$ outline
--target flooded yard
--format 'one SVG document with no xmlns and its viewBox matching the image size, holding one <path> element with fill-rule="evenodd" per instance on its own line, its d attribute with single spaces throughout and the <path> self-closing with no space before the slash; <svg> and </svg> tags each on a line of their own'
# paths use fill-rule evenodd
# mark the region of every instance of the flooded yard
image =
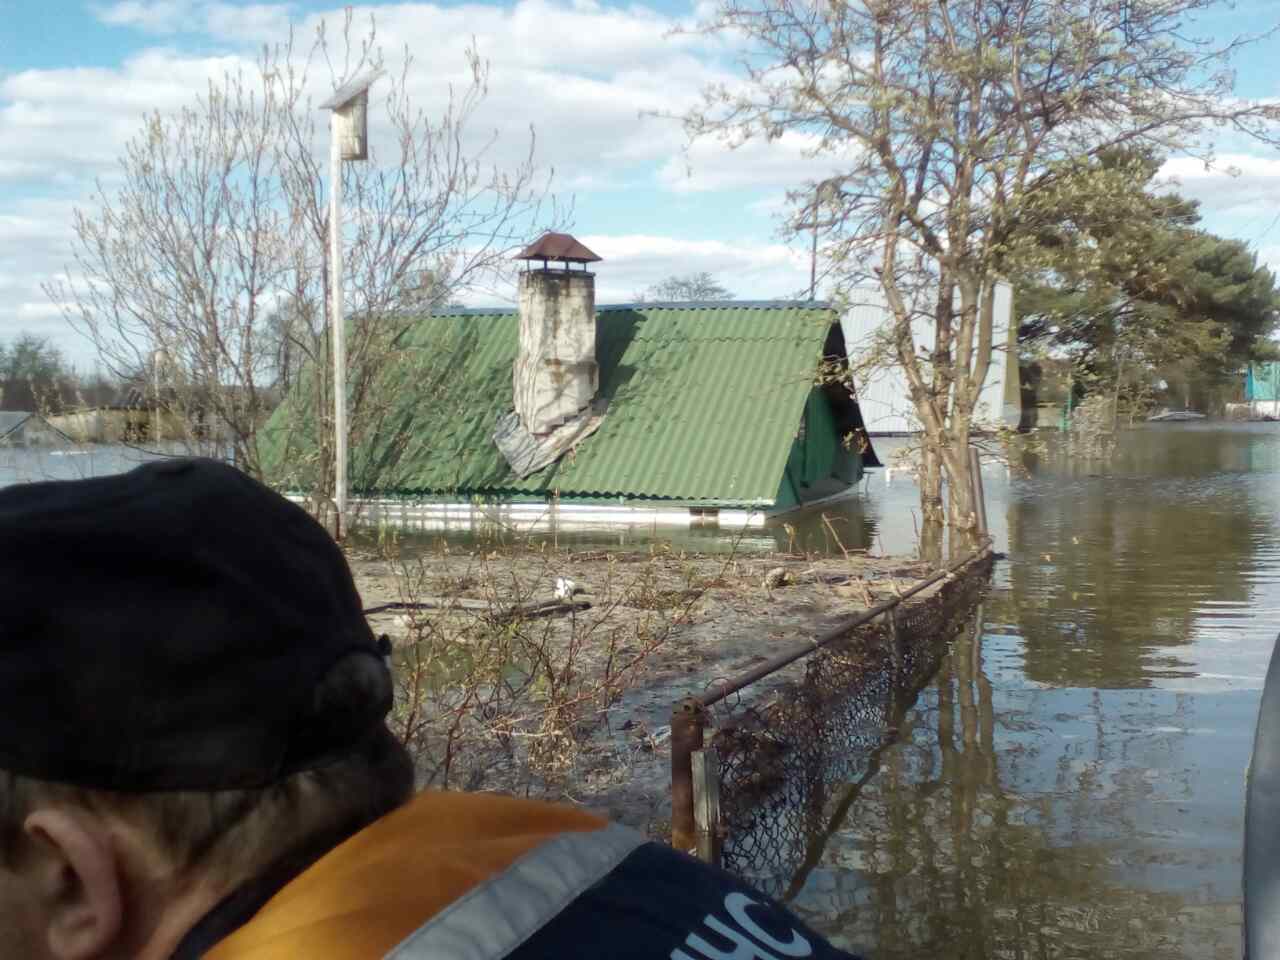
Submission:
<svg viewBox="0 0 1280 960">
<path fill-rule="evenodd" d="M 1036 465 L 1031 478 L 987 481 L 992 525 L 1008 553 L 977 623 L 952 644 L 937 675 L 903 718 L 897 741 L 881 753 L 879 773 L 857 789 L 831 797 L 821 851 L 794 882 L 794 906 L 832 936 L 881 960 L 912 957 L 1211 958 L 1240 956 L 1240 878 L 1245 778 L 1263 677 L 1280 621 L 1280 433 L 1275 424 L 1153 426 L 1129 432 L 1112 462 L 1084 462 L 1059 449 Z M 900 549 L 913 487 L 872 484 L 865 506 L 890 549 Z"/>
<path fill-rule="evenodd" d="M 866 774 L 836 787 L 808 817 L 808 855 L 768 878 L 809 920 L 840 943 L 876 958 L 1229 958 L 1240 956 L 1240 877 L 1245 775 L 1263 678 L 1280 622 L 1280 424 L 1153 424 L 1127 432 L 1111 461 L 1084 461 L 1054 442 L 1025 478 L 992 466 L 986 474 L 988 508 L 997 550 L 1006 551 L 978 617 L 949 644 L 932 679 L 889 722 Z M 857 499 L 740 535 L 708 530 L 657 532 L 676 550 L 910 553 L 915 548 L 917 491 L 908 478 L 874 472 Z M 102 452 L 32 458 L 12 451 L 0 466 L 0 482 L 122 469 L 134 455 Z M 652 530 L 575 533 L 558 540 L 561 548 L 650 549 Z"/>
</svg>

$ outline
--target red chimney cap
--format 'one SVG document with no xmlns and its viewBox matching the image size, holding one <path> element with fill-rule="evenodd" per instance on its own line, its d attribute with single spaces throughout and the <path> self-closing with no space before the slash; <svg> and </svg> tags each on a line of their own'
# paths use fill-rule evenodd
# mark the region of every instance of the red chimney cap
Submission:
<svg viewBox="0 0 1280 960">
<path fill-rule="evenodd" d="M 548 232 L 515 255 L 514 259 L 534 260 L 535 259 L 582 263 L 596 262 L 602 259 L 570 235 L 563 233 Z"/>
</svg>

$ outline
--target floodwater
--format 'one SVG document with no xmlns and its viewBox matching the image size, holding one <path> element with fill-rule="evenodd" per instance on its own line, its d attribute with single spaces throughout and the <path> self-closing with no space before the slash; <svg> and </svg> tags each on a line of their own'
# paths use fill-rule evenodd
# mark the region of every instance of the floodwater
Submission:
<svg viewBox="0 0 1280 960">
<path fill-rule="evenodd" d="M 148 449 L 127 445 L 68 444 L 50 447 L 14 447 L 0 445 L 0 487 L 18 483 L 37 482 L 47 480 L 75 480 L 124 472 L 148 461 L 163 457 L 190 455 L 183 445 L 166 443 L 161 449 Z"/>
<path fill-rule="evenodd" d="M 1111 462 L 1080 462 L 1061 449 L 1037 462 L 1030 478 L 987 477 L 990 524 L 1005 552 L 978 620 L 953 642 L 937 676 L 902 719 L 896 741 L 881 753 L 879 772 L 858 789 L 829 798 L 826 840 L 798 881 L 793 906 L 840 943 L 881 960 L 913 958 L 1224 958 L 1240 956 L 1240 881 L 1245 779 L 1263 678 L 1280 623 L 1280 425 L 1148 425 L 1127 433 Z M 896 479 L 870 486 L 864 508 L 889 550 L 906 546 L 913 485 Z"/>
<path fill-rule="evenodd" d="M 880 960 L 1020 958 L 1231 958 L 1240 956 L 1240 879 L 1245 775 L 1263 678 L 1280 622 L 1280 424 L 1163 424 L 1133 429 L 1110 462 L 1084 462 L 1053 446 L 1024 479 L 991 465 L 985 473 L 991 531 L 1007 558 L 996 565 L 993 586 L 977 621 L 952 642 L 937 675 L 899 721 L 896 737 L 879 753 L 877 774 L 829 798 L 822 839 L 794 881 L 793 907 L 838 942 Z M 876 471 L 854 500 L 740 536 L 707 529 L 669 535 L 673 547 L 691 549 L 861 549 L 902 554 L 916 544 L 917 490 L 907 477 Z M 118 449 L 52 454 L 0 450 L 0 483 L 124 470 L 146 454 Z M 645 546 L 652 531 L 566 535 L 560 545 Z"/>
</svg>

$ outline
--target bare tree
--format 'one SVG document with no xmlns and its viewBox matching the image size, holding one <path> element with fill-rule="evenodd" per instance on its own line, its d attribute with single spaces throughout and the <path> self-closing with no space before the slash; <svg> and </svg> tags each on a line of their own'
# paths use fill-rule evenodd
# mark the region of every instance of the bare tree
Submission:
<svg viewBox="0 0 1280 960">
<path fill-rule="evenodd" d="M 713 275 L 708 272 L 703 271 L 680 275 L 672 275 L 634 295 L 636 302 L 661 301 L 684 302 L 729 300 L 733 299 L 733 293 L 717 281 Z"/>
<path fill-rule="evenodd" d="M 65 362 L 60 350 L 47 339 L 30 333 L 21 333 L 8 344 L 0 342 L 0 410 L 57 412 L 75 388 L 74 375 Z"/>
<path fill-rule="evenodd" d="M 189 444 L 219 432 L 244 470 L 264 474 L 263 426 L 286 390 L 297 415 L 284 418 L 291 432 L 271 440 L 274 460 L 306 465 L 305 474 L 325 491 L 332 482 L 332 397 L 328 305 L 326 169 L 328 129 L 314 103 L 356 73 L 383 65 L 373 22 L 361 36 L 349 14 L 336 43 L 321 28 L 305 51 L 290 41 L 264 51 L 254 70 L 228 74 L 176 115 L 152 114 L 124 151 L 119 187 L 99 186 L 94 209 L 76 211 L 75 265 L 46 292 L 65 307 L 67 320 L 94 343 L 106 367 L 118 376 L 144 368 L 152 373 L 155 399 L 175 412 Z M 508 170 L 491 161 L 497 135 L 476 138 L 471 130 L 475 112 L 486 96 L 489 66 L 473 48 L 465 51 L 468 81 L 448 91 L 448 102 L 435 117 L 414 106 L 406 89 L 413 60 L 406 49 L 400 74 L 372 91 L 369 162 L 343 165 L 346 230 L 345 302 L 353 321 L 348 333 L 350 431 L 356 435 L 377 415 L 378 395 L 370 388 L 414 319 L 465 291 L 494 282 L 510 252 L 538 227 L 551 176 L 535 167 L 533 130 L 519 160 Z"/>
<path fill-rule="evenodd" d="M 1119 147 L 1191 152 L 1212 159 L 1203 137 L 1214 126 L 1272 143 L 1280 107 L 1233 99 L 1229 59 L 1250 37 L 1220 45 L 1187 39 L 1191 20 L 1215 0 L 852 0 L 836 3 L 789 0 L 721 0 L 705 30 L 730 32 L 744 54 L 746 82 L 710 87 L 701 106 L 684 117 L 689 135 L 718 137 L 732 143 L 796 131 L 811 137 L 813 153 L 838 157 L 842 172 L 795 192 L 793 230 L 824 229 L 828 269 L 838 290 L 869 281 L 880 286 L 891 315 L 887 337 L 895 363 L 902 367 L 923 433 L 922 505 L 925 519 L 972 531 L 975 519 L 967 459 L 977 401 L 993 357 L 992 316 L 996 281 L 1025 267 L 1041 254 L 1029 238 L 1061 205 L 1062 191 L 1069 188 L 1092 214 L 1119 219 L 1134 201 L 1117 178 L 1101 174 L 1087 161 Z M 933 326 L 932 349 L 918 350 L 912 327 L 924 320 Z M 943 478 L 950 500 L 944 511 Z"/>
</svg>

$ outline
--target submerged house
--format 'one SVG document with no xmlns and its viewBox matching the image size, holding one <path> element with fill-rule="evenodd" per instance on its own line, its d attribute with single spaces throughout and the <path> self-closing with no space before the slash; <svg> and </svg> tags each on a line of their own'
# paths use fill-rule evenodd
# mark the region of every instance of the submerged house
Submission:
<svg viewBox="0 0 1280 960">
<path fill-rule="evenodd" d="M 216 412 L 216 405 L 202 398 L 197 391 L 163 387 L 156 391 L 144 382 L 125 383 L 111 403 L 73 410 L 49 418 L 52 425 L 79 443 L 122 444 L 146 444 L 160 442 L 226 441 L 231 432 Z M 221 392 L 232 394 L 241 388 L 224 386 Z"/>
<path fill-rule="evenodd" d="M 350 483 L 354 507 L 366 521 L 383 517 L 433 529 L 481 522 L 757 525 L 771 515 L 849 492 L 867 466 L 879 466 L 865 436 L 858 407 L 847 388 L 819 372 L 840 370 L 847 360 L 839 317 L 827 304 L 793 301 L 595 304 L 594 275 L 586 266 L 600 259 L 567 234 L 548 234 L 520 254 L 531 266 L 519 275 L 519 309 L 462 309 L 422 318 L 400 339 L 376 415 L 352 437 Z M 305 491 L 314 480 L 300 472 L 310 458 L 289 453 L 287 402 L 267 426 L 268 473 L 282 487 Z"/>
<path fill-rule="evenodd" d="M 51 424 L 49 420 L 40 414 L 28 411 L 0 411 L 0 448 L 60 445 L 71 443 L 71 438 Z"/>
</svg>

